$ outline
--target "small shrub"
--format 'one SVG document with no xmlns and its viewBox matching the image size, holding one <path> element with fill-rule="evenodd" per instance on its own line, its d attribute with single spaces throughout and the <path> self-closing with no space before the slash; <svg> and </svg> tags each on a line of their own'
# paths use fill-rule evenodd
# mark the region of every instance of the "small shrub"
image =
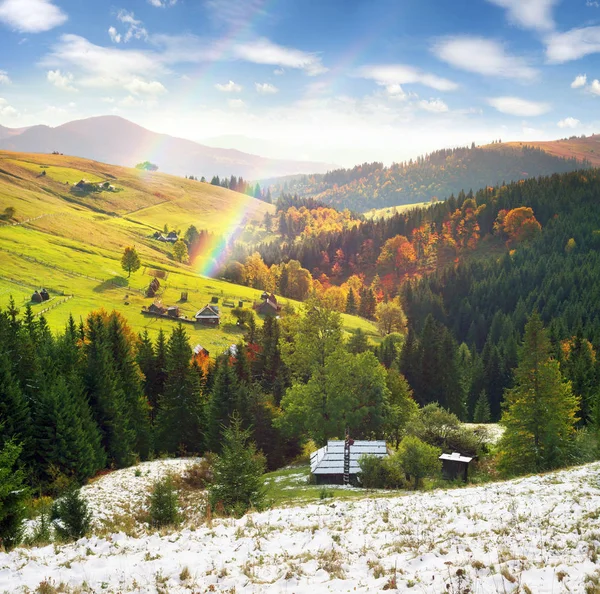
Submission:
<svg viewBox="0 0 600 594">
<path fill-rule="evenodd" d="M 187 487 L 193 489 L 204 489 L 213 483 L 214 474 L 213 467 L 215 456 L 209 452 L 199 461 L 188 467 L 183 475 L 182 480 Z"/>
<path fill-rule="evenodd" d="M 71 488 L 65 495 L 55 502 L 52 508 L 51 517 L 55 521 L 54 525 L 56 533 L 62 540 L 76 540 L 83 537 L 90 531 L 92 516 L 86 501 L 81 497 L 80 488 Z"/>
<path fill-rule="evenodd" d="M 326 499 L 331 498 L 334 496 L 333 490 L 329 489 L 325 486 L 323 486 L 320 490 L 319 494 L 319 498 L 322 500 Z"/>
<path fill-rule="evenodd" d="M 37 519 L 37 523 L 32 534 L 28 535 L 25 542 L 30 546 L 43 546 L 52 542 L 52 533 L 51 529 L 52 523 L 52 500 L 48 497 L 42 497 L 33 501 L 31 511 L 33 516 Z"/>
<path fill-rule="evenodd" d="M 179 576 L 180 582 L 184 582 L 190 579 L 191 577 L 191 573 L 188 567 L 186 565 L 181 571 Z"/>
<path fill-rule="evenodd" d="M 168 476 L 155 482 L 151 491 L 149 509 L 150 521 L 152 525 L 159 528 L 170 525 L 176 525 L 180 520 L 178 495 L 171 477 Z"/>
<path fill-rule="evenodd" d="M 137 468 L 134 472 L 134 476 L 136 477 L 140 477 L 142 476 L 142 472 L 141 469 Z"/>
</svg>

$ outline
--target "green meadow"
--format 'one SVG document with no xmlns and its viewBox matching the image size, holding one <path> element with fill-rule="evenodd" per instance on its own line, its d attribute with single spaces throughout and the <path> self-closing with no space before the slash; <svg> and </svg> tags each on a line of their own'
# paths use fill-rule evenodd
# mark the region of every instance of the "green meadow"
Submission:
<svg viewBox="0 0 600 594">
<path fill-rule="evenodd" d="M 218 235 L 236 233 L 238 240 L 249 242 L 262 240 L 267 235 L 262 223 L 266 211 L 274 214 L 274 206 L 219 187 L 155 172 L 143 172 L 61 155 L 43 155 L 0 152 L 0 214 L 8 207 L 15 208 L 11 221 L 0 221 L 0 307 L 6 305 L 12 295 L 19 308 L 29 303 L 34 290 L 46 287 L 53 298 L 48 302 L 32 305 L 34 313 L 43 312 L 53 330 L 62 328 L 71 313 L 78 322 L 94 309 L 119 310 L 137 332 L 147 330 L 154 337 L 161 328 L 169 333 L 175 321 L 145 316 L 141 310 L 155 300 L 144 295 L 154 269 L 166 271 L 158 297 L 166 305 L 178 305 L 183 315 L 190 317 L 216 297 L 222 313 L 221 326 L 216 328 L 185 324 L 193 343 L 200 343 L 215 355 L 241 337 L 230 308 L 223 306 L 223 301 L 239 303 L 248 308 L 260 297 L 260 291 L 202 276 L 203 263 L 178 264 L 172 257 L 172 246 L 152 239 L 151 234 L 166 227 L 184 232 L 190 224 Z M 129 278 L 119 265 L 123 248 L 135 244 L 143 266 Z M 359 326 L 376 341 L 378 333 L 372 323 L 356 317 L 343 315 L 344 325 L 348 333 Z M 109 182 L 115 191 L 81 192 L 72 188 L 81 179 L 94 183 Z M 188 293 L 187 302 L 179 302 L 184 291 Z"/>
</svg>

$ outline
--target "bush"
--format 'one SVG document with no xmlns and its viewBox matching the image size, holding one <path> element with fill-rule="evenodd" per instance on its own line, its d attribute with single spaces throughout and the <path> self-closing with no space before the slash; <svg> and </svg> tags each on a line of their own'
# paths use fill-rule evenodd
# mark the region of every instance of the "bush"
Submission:
<svg viewBox="0 0 600 594">
<path fill-rule="evenodd" d="M 52 513 L 52 501 L 50 497 L 42 497 L 32 502 L 32 511 L 37 521 L 32 533 L 27 536 L 25 540 L 27 545 L 32 546 L 44 546 L 52 541 L 51 523 Z"/>
<path fill-rule="evenodd" d="M 168 476 L 155 482 L 151 491 L 149 509 L 150 521 L 152 525 L 159 528 L 170 525 L 176 525 L 180 520 L 178 494 L 172 478 Z"/>
<path fill-rule="evenodd" d="M 481 447 L 481 442 L 473 432 L 465 428 L 457 416 L 441 407 L 436 403 L 431 403 L 421 409 L 415 421 L 409 429 L 409 433 L 428 444 L 446 451 L 455 451 L 467 455 L 473 456 L 477 455 Z"/>
<path fill-rule="evenodd" d="M 63 541 L 76 540 L 83 537 L 90 531 L 92 516 L 86 501 L 82 497 L 79 488 L 72 487 L 63 496 L 54 503 L 51 514 L 51 519 L 55 521 L 54 526 L 57 534 Z"/>
<path fill-rule="evenodd" d="M 598 434 L 594 431 L 588 428 L 584 428 L 576 431 L 571 445 L 572 449 L 571 456 L 573 464 L 583 464 L 592 462 L 598 460 L 599 454 Z"/>
<path fill-rule="evenodd" d="M 214 473 L 213 465 L 215 457 L 213 453 L 207 452 L 201 460 L 188 467 L 183 475 L 182 480 L 185 485 L 192 489 L 204 489 L 213 483 Z"/>
<path fill-rule="evenodd" d="M 419 487 L 424 477 L 428 476 L 432 476 L 439 473 L 441 469 L 441 462 L 438 457 L 442 454 L 440 449 L 424 442 L 414 436 L 406 436 L 401 442 L 397 452 L 395 453 L 390 462 L 395 466 L 399 467 L 413 482 L 414 490 Z"/>
<path fill-rule="evenodd" d="M 405 487 L 404 475 L 401 469 L 393 462 L 393 458 L 381 458 L 371 455 L 365 455 L 360 458 L 358 462 L 360 467 L 359 480 L 362 487 L 369 489 L 395 489 Z"/>
<path fill-rule="evenodd" d="M 249 442 L 249 431 L 242 429 L 240 417 L 235 413 L 228 428 L 224 429 L 222 454 L 216 458 L 214 469 L 214 482 L 210 489 L 209 498 L 210 504 L 214 510 L 222 509 L 223 513 L 238 516 L 242 515 L 252 507 L 261 509 L 265 496 L 262 475 L 265 469 L 266 463 L 264 456 L 256 451 L 255 445 Z"/>
</svg>

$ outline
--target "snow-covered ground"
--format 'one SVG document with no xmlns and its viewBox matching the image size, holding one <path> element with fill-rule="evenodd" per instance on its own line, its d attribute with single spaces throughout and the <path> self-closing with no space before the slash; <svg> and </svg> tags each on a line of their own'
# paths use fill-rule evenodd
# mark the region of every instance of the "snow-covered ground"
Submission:
<svg viewBox="0 0 600 594">
<path fill-rule="evenodd" d="M 85 539 L 73 544 L 32 549 L 22 548 L 0 556 L 0 592 L 35 592 L 40 583 L 71 586 L 58 591 L 139 593 L 226 592 L 244 593 L 275 592 L 295 593 L 403 591 L 429 593 L 496 593 L 515 592 L 528 593 L 595 592 L 593 579 L 600 583 L 600 566 L 597 557 L 600 547 L 600 463 L 550 474 L 468 488 L 341 501 L 329 499 L 322 503 L 251 514 L 239 520 L 221 520 L 165 535 L 153 534 L 134 539 L 122 533 Z M 108 513 L 113 497 L 135 492 L 126 485 L 135 485 L 134 468 L 105 477 L 87 490 L 95 490 L 97 503 Z"/>
</svg>

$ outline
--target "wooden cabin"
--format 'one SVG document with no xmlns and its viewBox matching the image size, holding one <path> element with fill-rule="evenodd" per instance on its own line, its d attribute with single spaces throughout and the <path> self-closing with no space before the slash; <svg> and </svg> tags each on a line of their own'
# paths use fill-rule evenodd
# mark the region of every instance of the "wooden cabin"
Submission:
<svg viewBox="0 0 600 594">
<path fill-rule="evenodd" d="M 310 459 L 311 474 L 315 477 L 316 484 L 344 484 L 344 473 L 345 441 L 341 440 L 328 440 L 327 445 L 312 453 Z M 390 455 L 386 442 L 382 440 L 375 441 L 351 440 L 349 447 L 349 472 L 350 484 L 359 484 L 358 475 L 360 471 L 359 460 L 361 456 L 370 455 L 380 458 L 384 458 Z"/>
<path fill-rule="evenodd" d="M 195 320 L 203 324 L 212 325 L 218 325 L 220 322 L 220 316 L 219 307 L 211 304 L 212 305 L 207 305 L 195 314 Z"/>
</svg>

